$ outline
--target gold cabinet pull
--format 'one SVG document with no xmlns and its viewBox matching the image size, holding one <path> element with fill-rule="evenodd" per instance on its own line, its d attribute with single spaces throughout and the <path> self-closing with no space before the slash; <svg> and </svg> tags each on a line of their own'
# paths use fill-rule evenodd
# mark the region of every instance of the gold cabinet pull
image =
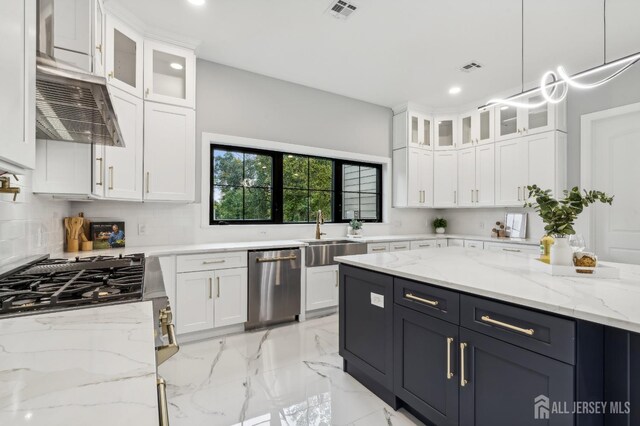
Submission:
<svg viewBox="0 0 640 426">
<path fill-rule="evenodd" d="M 502 251 L 511 252 L 520 253 L 521 251 L 520 249 L 516 249 L 502 248 Z"/>
<path fill-rule="evenodd" d="M 468 344 L 464 343 L 460 343 L 460 386 L 462 387 L 466 386 L 468 382 L 465 377 L 465 350 Z"/>
<path fill-rule="evenodd" d="M 339 287 L 339 271 L 336 271 L 336 278 L 335 287 Z"/>
<path fill-rule="evenodd" d="M 114 72 L 112 71 L 110 71 L 107 75 L 109 80 L 111 80 L 114 76 Z"/>
<path fill-rule="evenodd" d="M 203 261 L 202 263 L 203 265 L 214 264 L 218 264 L 225 263 L 226 261 L 226 259 L 218 259 L 216 260 Z"/>
<path fill-rule="evenodd" d="M 146 175 L 146 193 L 148 194 L 150 191 L 149 186 L 150 188 L 150 172 L 147 172 Z"/>
<path fill-rule="evenodd" d="M 534 335 L 534 329 L 526 329 L 519 327 L 500 321 L 491 318 L 487 315 L 482 315 L 481 320 L 491 324 L 499 326 L 518 332 L 531 336 Z"/>
<path fill-rule="evenodd" d="M 377 247 L 379 248 L 372 248 L 372 250 L 373 252 L 386 251 L 386 248 L 382 247 Z"/>
<path fill-rule="evenodd" d="M 209 278 L 209 299 L 212 299 L 213 287 L 213 280 L 210 276 Z"/>
<path fill-rule="evenodd" d="M 411 293 L 407 293 L 406 295 L 405 293 L 405 298 L 409 299 L 423 303 L 433 306 L 437 306 L 440 302 L 436 301 L 423 298 L 416 296 Z"/>
<path fill-rule="evenodd" d="M 451 379 L 453 377 L 453 373 L 451 370 L 451 346 L 454 339 L 451 337 L 447 337 L 447 375 L 447 379 Z"/>
<path fill-rule="evenodd" d="M 95 185 L 102 186 L 103 184 L 103 159 L 101 158 L 96 158 L 96 161 L 99 161 L 100 163 L 99 173 L 100 181 L 95 183 L 97 184 Z"/>
<path fill-rule="evenodd" d="M 476 191 L 476 201 L 474 202 L 478 203 L 479 201 L 479 191 L 478 189 L 474 190 Z"/>
<path fill-rule="evenodd" d="M 99 51 L 102 55 L 102 44 L 97 44 L 99 45 L 95 45 L 97 46 L 95 47 L 97 51 Z"/>
<path fill-rule="evenodd" d="M 220 276 L 216 277 L 217 285 L 217 296 L 215 297 L 220 298 L 220 277 L 218 277 Z"/>
<path fill-rule="evenodd" d="M 150 93 L 150 89 L 148 87 L 145 92 L 145 97 L 149 97 Z"/>
</svg>

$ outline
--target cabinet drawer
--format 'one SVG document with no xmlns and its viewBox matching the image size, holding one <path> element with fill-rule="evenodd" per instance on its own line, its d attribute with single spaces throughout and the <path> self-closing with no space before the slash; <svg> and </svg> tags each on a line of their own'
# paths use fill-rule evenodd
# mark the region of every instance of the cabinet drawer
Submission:
<svg viewBox="0 0 640 426">
<path fill-rule="evenodd" d="M 464 245 L 464 240 L 460 239 L 448 239 L 448 243 L 447 241 L 449 247 L 463 247 Z"/>
<path fill-rule="evenodd" d="M 394 281 L 394 302 L 398 304 L 432 316 L 457 324 L 459 323 L 459 294 L 454 292 L 430 286 L 426 284 L 395 278 Z"/>
<path fill-rule="evenodd" d="M 531 245 L 516 244 L 500 243 L 487 242 L 483 244 L 485 250 L 501 251 L 510 253 L 539 254 L 539 247 Z"/>
<path fill-rule="evenodd" d="M 436 246 L 436 240 L 423 240 L 419 241 L 415 241 L 411 242 L 411 248 L 412 250 L 437 247 Z"/>
<path fill-rule="evenodd" d="M 464 240 L 464 247 L 467 248 L 478 249 L 482 249 L 484 248 L 484 244 L 482 241 L 472 240 Z"/>
<path fill-rule="evenodd" d="M 367 249 L 368 253 L 373 253 L 386 252 L 390 250 L 390 244 L 388 243 L 375 243 L 373 244 L 368 244 Z"/>
<path fill-rule="evenodd" d="M 186 272 L 235 268 L 247 266 L 247 252 L 228 252 L 177 256 L 177 273 Z"/>
<path fill-rule="evenodd" d="M 570 364 L 575 364 L 575 321 L 561 318 L 509 305 L 465 295 L 460 295 L 460 324 L 464 327 L 502 340 L 507 342 Z"/>
<path fill-rule="evenodd" d="M 410 248 L 411 243 L 408 241 L 404 242 L 392 242 L 389 244 L 390 248 L 390 251 L 402 251 L 409 250 Z"/>
</svg>

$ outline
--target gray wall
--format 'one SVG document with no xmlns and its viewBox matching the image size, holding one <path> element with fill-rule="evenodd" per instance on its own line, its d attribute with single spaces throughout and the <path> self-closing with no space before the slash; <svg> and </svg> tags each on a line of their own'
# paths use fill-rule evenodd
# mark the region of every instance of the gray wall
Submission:
<svg viewBox="0 0 640 426">
<path fill-rule="evenodd" d="M 640 102 L 640 64 L 636 64 L 624 73 L 605 85 L 591 90 L 583 90 L 571 88 L 567 98 L 568 106 L 567 112 L 568 126 L 568 180 L 569 186 L 580 186 L 580 139 L 581 115 L 613 108 L 629 104 Z"/>
</svg>

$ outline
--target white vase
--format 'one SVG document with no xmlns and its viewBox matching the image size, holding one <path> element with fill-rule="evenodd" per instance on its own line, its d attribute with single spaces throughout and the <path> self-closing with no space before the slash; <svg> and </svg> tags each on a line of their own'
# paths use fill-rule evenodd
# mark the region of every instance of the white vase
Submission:
<svg viewBox="0 0 640 426">
<path fill-rule="evenodd" d="M 441 227 L 438 228 L 436 228 L 435 231 L 437 234 L 444 234 L 445 232 L 445 228 Z"/>
<path fill-rule="evenodd" d="M 567 266 L 571 266 L 573 263 L 573 250 L 569 244 L 569 239 L 566 237 L 556 237 L 550 251 L 550 262 L 552 265 Z"/>
</svg>

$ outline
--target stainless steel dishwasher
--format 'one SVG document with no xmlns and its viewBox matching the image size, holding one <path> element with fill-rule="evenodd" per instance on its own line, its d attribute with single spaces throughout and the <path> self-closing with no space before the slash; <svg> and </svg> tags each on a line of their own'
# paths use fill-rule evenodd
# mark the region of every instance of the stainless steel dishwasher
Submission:
<svg viewBox="0 0 640 426">
<path fill-rule="evenodd" d="M 255 251 L 249 252 L 248 259 L 249 281 L 248 304 L 248 320 L 245 326 L 246 330 L 283 322 L 295 320 L 301 309 L 301 249 L 283 249 L 269 251 Z"/>
</svg>

